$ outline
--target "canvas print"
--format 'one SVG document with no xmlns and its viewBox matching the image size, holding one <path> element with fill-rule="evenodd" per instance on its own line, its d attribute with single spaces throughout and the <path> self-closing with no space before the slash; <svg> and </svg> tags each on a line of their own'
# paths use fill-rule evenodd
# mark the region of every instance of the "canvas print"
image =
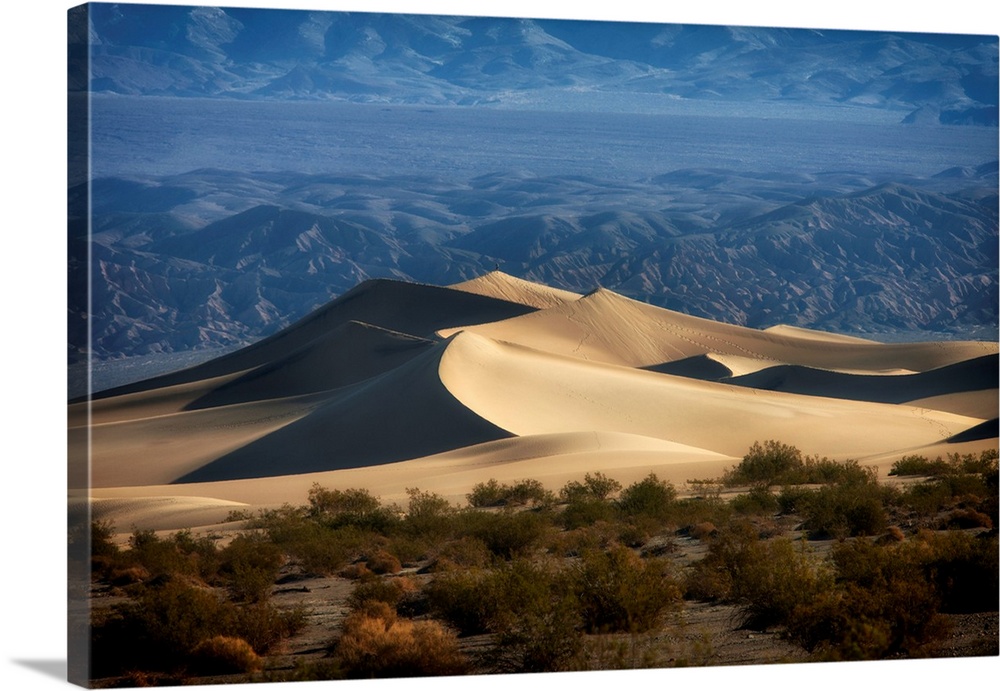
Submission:
<svg viewBox="0 0 1000 691">
<path fill-rule="evenodd" d="M 71 682 L 97 688 L 991 656 L 998 655 L 998 36 L 843 30 L 93 2 L 68 12 L 68 240 L 69 666 Z"/>
</svg>

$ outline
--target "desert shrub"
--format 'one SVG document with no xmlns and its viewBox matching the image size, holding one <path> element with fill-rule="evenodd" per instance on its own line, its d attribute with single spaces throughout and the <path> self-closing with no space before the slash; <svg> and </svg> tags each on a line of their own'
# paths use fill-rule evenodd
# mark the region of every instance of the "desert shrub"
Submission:
<svg viewBox="0 0 1000 691">
<path fill-rule="evenodd" d="M 198 571 L 197 558 L 181 551 L 174 540 L 160 538 L 153 530 L 135 530 L 129 539 L 129 548 L 126 554 L 122 555 L 126 562 L 132 565 L 140 566 L 148 571 L 152 577 L 174 574 L 196 575 Z"/>
<path fill-rule="evenodd" d="M 395 611 L 397 607 L 406 594 L 415 591 L 413 583 L 406 578 L 374 578 L 359 582 L 354 588 L 348 598 L 347 603 L 350 608 L 356 611 L 369 602 L 383 602 Z"/>
<path fill-rule="evenodd" d="M 131 598 L 126 602 L 95 614 L 93 623 L 92 652 L 95 676 L 112 676 L 130 668 L 151 671 L 169 671 L 181 669 L 187 664 L 190 651 L 201 641 L 220 635 L 241 638 L 248 642 L 259 655 L 265 653 L 279 641 L 301 629 L 305 622 L 305 614 L 303 610 L 283 611 L 265 603 L 239 606 L 221 598 L 211 590 L 191 585 L 178 578 L 167 578 L 157 585 L 142 584 L 133 589 Z"/>
<path fill-rule="evenodd" d="M 486 628 L 495 635 L 492 644 L 483 655 L 483 662 L 492 670 L 499 673 L 564 671 L 569 668 L 582 643 L 578 606 L 574 596 L 570 574 L 550 563 L 539 563 L 521 559 L 505 564 L 489 573 L 483 584 L 483 594 L 491 600 L 493 613 Z"/>
<path fill-rule="evenodd" d="M 490 571 L 478 569 L 441 572 L 423 588 L 432 612 L 454 626 L 464 635 L 474 635 L 488 632 L 497 610 L 502 604 L 494 599 L 487 588 L 487 580 L 490 576 Z"/>
<path fill-rule="evenodd" d="M 990 449 L 977 454 L 948 454 L 947 460 L 938 457 L 932 461 L 923 456 L 915 455 L 905 456 L 894 463 L 888 474 L 902 476 L 909 475 L 940 476 L 954 474 L 966 474 L 995 475 L 998 470 L 998 450 Z"/>
<path fill-rule="evenodd" d="M 370 536 L 357 527 L 347 526 L 334 529 L 326 527 L 295 512 L 270 513 L 259 521 L 268 540 L 298 563 L 307 572 L 322 574 L 333 574 L 357 558 L 370 540 Z"/>
<path fill-rule="evenodd" d="M 493 557 L 483 541 L 475 537 L 467 536 L 446 542 L 441 546 L 428 568 L 429 571 L 435 572 L 453 570 L 457 568 L 480 568 L 489 565 Z"/>
<path fill-rule="evenodd" d="M 587 499 L 603 501 L 622 489 L 621 483 L 599 472 L 594 474 L 586 473 L 583 482 L 573 481 L 568 482 L 559 492 L 560 499 L 565 502 L 571 502 L 576 500 Z"/>
<path fill-rule="evenodd" d="M 261 602 L 233 607 L 231 634 L 245 639 L 258 654 L 265 654 L 282 640 L 300 631 L 306 624 L 307 611 L 301 607 L 290 610 L 280 609 L 269 604 Z"/>
<path fill-rule="evenodd" d="M 755 485 L 747 493 L 738 495 L 731 500 L 732 510 L 739 514 L 773 514 L 778 511 L 779 503 L 777 499 L 768 487 L 763 485 Z"/>
<path fill-rule="evenodd" d="M 270 591 L 283 561 L 283 556 L 278 546 L 261 536 L 254 534 L 241 534 L 234 538 L 226 548 L 219 552 L 220 561 L 219 572 L 235 600 L 250 602 L 260 602 L 270 597 Z"/>
<path fill-rule="evenodd" d="M 923 548 L 921 554 L 923 568 L 927 578 L 935 587 L 941 602 L 941 611 L 950 613 L 967 612 L 997 611 L 1000 604 L 1000 564 L 998 560 L 998 541 L 996 533 L 973 536 L 965 533 L 948 532 L 940 534 L 920 533 L 918 546 Z"/>
<path fill-rule="evenodd" d="M 756 544 L 743 558 L 739 573 L 734 577 L 729 598 L 740 605 L 741 625 L 755 629 L 764 629 L 777 625 L 785 625 L 796 608 L 812 602 L 829 587 L 832 581 L 829 573 L 819 565 L 816 559 L 789 540 L 779 538 Z"/>
<path fill-rule="evenodd" d="M 605 551 L 592 550 L 584 553 L 575 571 L 575 588 L 584 629 L 591 633 L 625 632 L 640 633 L 654 628 L 666 612 L 679 604 L 681 597 L 680 588 L 668 572 L 666 563 L 659 560 L 643 560 L 627 548 L 619 546 Z"/>
<path fill-rule="evenodd" d="M 407 493 L 409 498 L 407 511 L 404 520 L 404 524 L 410 534 L 419 535 L 429 539 L 435 539 L 440 540 L 451 532 L 451 518 L 457 510 L 448 501 L 436 494 L 422 491 L 415 488 L 408 488 Z"/>
<path fill-rule="evenodd" d="M 946 474 L 950 471 L 950 466 L 940 457 L 932 461 L 923 456 L 917 455 L 907 455 L 894 462 L 888 474 L 891 476 L 934 476 Z"/>
<path fill-rule="evenodd" d="M 817 560 L 787 539 L 761 540 L 756 528 L 745 519 L 731 523 L 720 530 L 710 542 L 708 555 L 693 565 L 686 582 L 687 596 L 698 599 L 719 600 L 738 604 L 742 626 L 761 629 L 784 623 L 796 606 L 813 598 L 829 584 L 829 575 L 818 565 Z"/>
<path fill-rule="evenodd" d="M 112 523 L 108 521 L 103 521 L 95 520 L 90 523 L 90 551 L 92 557 L 100 557 L 115 558 L 119 556 L 120 550 L 118 546 L 114 541 L 115 530 Z"/>
<path fill-rule="evenodd" d="M 536 563 L 521 559 L 505 563 L 491 570 L 450 572 L 441 574 L 425 587 L 431 610 L 459 629 L 464 634 L 494 633 L 493 643 L 484 654 L 483 664 L 497 672 L 536 671 L 556 671 L 568 668 L 581 643 L 580 621 L 571 581 L 567 573 L 547 563 Z"/>
<path fill-rule="evenodd" d="M 392 554 L 382 549 L 375 549 L 364 557 L 364 561 L 370 571 L 375 574 L 381 575 L 398 573 L 403 569 L 399 559 Z"/>
<path fill-rule="evenodd" d="M 592 525 L 599 522 L 610 522 L 616 518 L 616 508 L 608 502 L 583 495 L 574 497 L 568 501 L 556 518 L 557 522 L 565 529 L 570 530 Z"/>
<path fill-rule="evenodd" d="M 899 503 L 925 516 L 932 515 L 960 503 L 966 503 L 977 507 L 981 505 L 989 516 L 996 504 L 996 491 L 983 476 L 963 473 L 942 475 L 930 480 L 909 487 L 900 494 Z"/>
<path fill-rule="evenodd" d="M 675 502 L 671 512 L 672 517 L 681 530 L 690 532 L 692 526 L 701 523 L 711 523 L 715 525 L 725 525 L 734 517 L 734 511 L 729 500 L 724 499 L 714 493 L 706 496 L 691 497 L 680 499 Z"/>
<path fill-rule="evenodd" d="M 467 500 L 469 505 L 477 508 L 499 506 L 503 504 L 505 497 L 505 488 L 496 480 L 492 478 L 486 482 L 476 483 L 469 494 L 467 494 Z"/>
<path fill-rule="evenodd" d="M 923 565 L 926 550 L 915 543 L 893 543 L 879 545 L 863 539 L 839 543 L 830 555 L 835 569 L 836 587 L 821 592 L 812 603 L 802 603 L 789 618 L 789 636 L 823 659 L 880 659 L 898 654 L 912 655 L 919 653 L 946 632 L 945 622 L 938 612 L 941 600 Z"/>
<path fill-rule="evenodd" d="M 549 528 L 549 523 L 541 516 L 533 512 L 504 510 L 496 513 L 468 512 L 463 515 L 464 521 L 460 528 L 462 535 L 477 539 L 482 542 L 491 553 L 501 559 L 508 560 L 530 553 L 540 545 Z"/>
<path fill-rule="evenodd" d="M 343 633 L 335 644 L 333 655 L 339 669 L 349 678 L 382 678 L 455 675 L 466 672 L 468 667 L 454 636 L 435 621 L 415 622 L 398 618 L 390 614 L 387 607 L 385 613 L 371 610 L 355 612 L 345 620 Z"/>
<path fill-rule="evenodd" d="M 522 480 L 511 485 L 502 484 L 492 478 L 486 482 L 474 485 L 471 492 L 467 496 L 467 500 L 470 506 L 478 508 L 503 506 L 550 505 L 555 502 L 555 496 L 549 491 L 545 489 L 539 481 L 530 479 Z"/>
<path fill-rule="evenodd" d="M 750 484 L 775 484 L 781 475 L 801 467 L 803 463 L 801 451 L 793 446 L 786 445 L 774 440 L 768 440 L 762 444 L 755 442 L 738 465 L 725 473 L 723 479 L 724 484 L 731 486 Z"/>
<path fill-rule="evenodd" d="M 776 497 L 778 510 L 782 514 L 793 514 L 798 513 L 805 508 L 809 501 L 813 496 L 815 490 L 810 488 L 791 485 L 789 486 L 784 486 Z"/>
<path fill-rule="evenodd" d="M 804 518 L 803 526 L 813 538 L 879 535 L 889 526 L 886 506 L 895 502 L 897 493 L 894 488 L 880 485 L 872 475 L 864 481 L 825 485 L 809 492 L 783 494 L 784 498 L 779 498 L 779 506 L 792 508 Z"/>
<path fill-rule="evenodd" d="M 992 529 L 993 523 L 989 516 L 982 512 L 971 509 L 954 509 L 941 518 L 938 524 L 938 528 L 943 530 L 954 529 L 966 529 L 979 528 Z"/>
<path fill-rule="evenodd" d="M 604 521 L 597 521 L 591 524 L 555 533 L 548 547 L 550 553 L 567 557 L 577 557 L 585 551 L 594 549 L 605 550 L 618 543 L 620 527 L 615 524 Z"/>
<path fill-rule="evenodd" d="M 877 477 L 877 470 L 873 467 L 864 467 L 854 460 L 839 462 L 825 458 L 811 457 L 806 457 L 801 465 L 779 475 L 778 480 L 781 484 L 793 485 L 798 484 L 827 484 L 864 483 L 874 481 Z"/>
<path fill-rule="evenodd" d="M 715 536 L 710 540 L 708 554 L 702 559 L 692 564 L 685 578 L 685 593 L 687 597 L 702 600 L 729 600 L 733 595 L 734 584 L 753 561 L 761 559 L 763 554 L 758 532 L 748 520 L 740 519 L 729 523 L 717 530 Z"/>
<path fill-rule="evenodd" d="M 668 519 L 676 499 L 676 491 L 670 483 L 660 480 L 652 473 L 644 479 L 634 483 L 622 490 L 615 504 L 622 514 L 628 517 L 642 516 L 661 521 Z"/>
<path fill-rule="evenodd" d="M 351 526 L 361 529 L 385 534 L 397 527 L 401 521 L 394 508 L 383 506 L 377 498 L 371 495 L 368 490 L 361 489 L 331 490 L 314 483 L 308 494 L 308 516 L 327 527 L 336 528 Z"/>
<path fill-rule="evenodd" d="M 242 673 L 247 673 L 259 670 L 263 667 L 263 661 L 250 644 L 240 638 L 225 636 L 214 636 L 197 644 L 191 651 L 189 661 L 191 671 L 200 675 L 220 675 Z"/>
</svg>

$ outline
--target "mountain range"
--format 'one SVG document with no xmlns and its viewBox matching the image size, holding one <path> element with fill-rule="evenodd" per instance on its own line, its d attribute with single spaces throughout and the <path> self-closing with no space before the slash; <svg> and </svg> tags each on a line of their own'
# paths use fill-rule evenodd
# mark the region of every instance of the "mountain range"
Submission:
<svg viewBox="0 0 1000 691">
<path fill-rule="evenodd" d="M 750 109 L 765 103 L 849 106 L 895 110 L 902 121 L 997 125 L 997 37 L 988 36 L 555 20 L 112 4 L 90 4 L 89 32 L 70 36 L 71 43 L 90 42 L 91 91 L 134 95 L 282 99 L 328 99 L 388 103 L 608 109 L 656 108 L 669 101 L 740 102 Z"/>
<path fill-rule="evenodd" d="M 579 294 L 603 287 L 661 307 L 752 328 L 786 325 L 868 335 L 918 332 L 994 338 L 998 313 L 998 204 L 995 163 L 975 169 L 952 169 L 932 179 L 889 182 L 849 173 L 787 176 L 690 169 L 627 184 L 579 176 L 485 175 L 462 183 L 434 178 L 241 173 L 205 169 L 177 176 L 96 180 L 92 187 L 92 217 L 70 222 L 70 245 L 83 257 L 89 241 L 93 275 L 89 317 L 85 286 L 75 284 L 70 296 L 70 359 L 76 359 L 90 340 L 97 359 L 247 344 L 278 331 L 366 279 L 387 278 L 440 285 L 472 279 L 494 269 Z M 86 184 L 70 191 L 86 195 Z"/>
</svg>

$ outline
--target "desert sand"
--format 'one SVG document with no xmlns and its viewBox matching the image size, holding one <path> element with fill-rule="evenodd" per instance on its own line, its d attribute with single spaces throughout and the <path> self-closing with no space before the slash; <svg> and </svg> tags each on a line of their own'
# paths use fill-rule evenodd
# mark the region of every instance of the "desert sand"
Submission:
<svg viewBox="0 0 1000 691">
<path fill-rule="evenodd" d="M 384 280 L 366 282 L 279 333 L 245 349 L 192 368 L 69 403 L 70 457 L 90 457 L 90 485 L 71 487 L 71 508 L 112 522 L 119 530 L 216 529 L 232 511 L 304 503 L 309 487 L 360 488 L 405 507 L 408 488 L 434 492 L 461 506 L 475 483 L 533 478 L 554 490 L 588 473 L 602 472 L 626 484 L 654 473 L 682 488 L 686 480 L 717 478 L 756 441 L 775 439 L 799 447 L 804 453 L 874 465 L 883 474 L 903 454 L 973 453 L 997 446 L 994 420 L 998 417 L 997 343 L 964 341 L 892 344 L 786 326 L 758 330 L 710 321 L 651 306 L 601 288 L 583 296 L 494 272 L 447 288 Z"/>
</svg>

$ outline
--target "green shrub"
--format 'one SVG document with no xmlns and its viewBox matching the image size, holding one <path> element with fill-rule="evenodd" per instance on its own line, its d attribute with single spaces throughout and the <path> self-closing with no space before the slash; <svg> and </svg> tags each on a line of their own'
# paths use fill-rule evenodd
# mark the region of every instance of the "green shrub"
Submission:
<svg viewBox="0 0 1000 691">
<path fill-rule="evenodd" d="M 450 572 L 441 574 L 425 587 L 431 609 L 465 634 L 493 633 L 493 643 L 484 654 L 483 663 L 496 672 L 556 671 L 568 669 L 581 644 L 580 619 L 570 575 L 548 563 L 537 563 L 519 559 L 491 570 Z"/>
<path fill-rule="evenodd" d="M 427 539 L 439 540 L 450 534 L 452 525 L 452 518 L 456 510 L 448 501 L 436 494 L 427 492 L 423 492 L 415 488 L 408 488 L 407 493 L 409 498 L 408 507 L 404 521 L 405 526 L 410 534 L 418 535 Z"/>
<path fill-rule="evenodd" d="M 607 501 L 591 498 L 585 495 L 575 497 L 569 501 L 558 515 L 556 519 L 559 524 L 567 530 L 571 530 L 592 525 L 596 523 L 613 521 L 616 517 L 616 508 Z"/>
<path fill-rule="evenodd" d="M 471 512 L 464 515 L 464 523 L 460 528 L 464 536 L 472 537 L 482 542 L 492 554 L 501 559 L 508 560 L 528 554 L 538 548 L 549 529 L 549 524 L 544 518 L 533 512 L 505 510 L 497 513 Z"/>
<path fill-rule="evenodd" d="M 770 515 L 776 513 L 779 508 L 779 502 L 767 486 L 761 485 L 754 485 L 748 493 L 738 495 L 731 500 L 731 504 L 734 511 L 739 514 L 765 514 Z"/>
<path fill-rule="evenodd" d="M 670 483 L 659 480 L 655 474 L 651 473 L 646 478 L 631 485 L 622 490 L 616 503 L 617 508 L 626 516 L 631 517 L 642 516 L 658 520 L 668 520 L 676 499 L 676 491 Z"/>
<path fill-rule="evenodd" d="M 882 659 L 895 655 L 918 655 L 947 632 L 945 622 L 938 612 L 941 601 L 940 594 L 926 575 L 925 563 L 928 550 L 916 543 L 897 542 L 881 545 L 865 540 L 854 540 L 837 544 L 830 556 L 835 568 L 836 586 L 819 594 L 814 602 L 801 604 L 789 619 L 789 636 L 823 659 L 841 660 L 860 659 Z"/>
<path fill-rule="evenodd" d="M 794 490 L 784 491 L 777 501 L 782 510 L 793 510 L 804 517 L 803 526 L 813 538 L 861 536 L 873 536 L 884 532 L 888 526 L 888 515 L 886 506 L 896 502 L 897 492 L 894 488 L 879 485 L 873 476 L 868 476 L 865 481 L 826 485 L 814 490 L 798 491 Z"/>
<path fill-rule="evenodd" d="M 550 563 L 539 563 L 521 559 L 503 565 L 490 573 L 484 582 L 483 595 L 491 600 L 493 612 L 487 628 L 494 634 L 493 642 L 484 655 L 484 661 L 491 670 L 499 673 L 563 671 L 569 669 L 582 644 L 578 606 L 574 596 L 570 574 Z"/>
<path fill-rule="evenodd" d="M 745 557 L 738 574 L 734 577 L 729 598 L 740 605 L 741 625 L 755 629 L 764 629 L 777 625 L 786 625 L 795 608 L 815 601 L 831 584 L 831 577 L 817 562 L 815 558 L 787 539 L 774 539 L 756 545 Z"/>
<path fill-rule="evenodd" d="M 679 604 L 681 597 L 680 587 L 668 573 L 667 564 L 658 560 L 643 560 L 627 548 L 619 546 L 605 551 L 590 550 L 584 553 L 575 572 L 575 587 L 584 628 L 590 633 L 605 633 L 614 632 L 641 633 L 654 628 L 666 612 Z"/>
<path fill-rule="evenodd" d="M 283 555 L 278 547 L 265 537 L 254 534 L 241 534 L 234 538 L 226 548 L 219 552 L 220 563 L 219 572 L 235 600 L 250 602 L 261 602 L 268 598 L 283 560 Z"/>
<path fill-rule="evenodd" d="M 561 501 L 568 502 L 585 499 L 603 501 L 622 489 L 621 483 L 598 472 L 594 474 L 585 473 L 584 482 L 571 481 L 561 488 L 559 493 Z"/>
<path fill-rule="evenodd" d="M 314 483 L 308 494 L 308 516 L 319 521 L 322 525 L 333 528 L 352 526 L 385 534 L 398 526 L 401 520 L 394 508 L 382 506 L 378 498 L 372 496 L 369 491 L 364 489 L 330 490 Z"/>
<path fill-rule="evenodd" d="M 494 597 L 487 584 L 492 572 L 477 569 L 440 572 L 424 588 L 431 610 L 455 627 L 464 635 L 474 635 L 488 632 L 499 608 L 504 604 Z"/>
<path fill-rule="evenodd" d="M 803 466 L 802 454 L 797 448 L 769 439 L 762 444 L 755 442 L 739 464 L 724 475 L 724 484 L 731 486 L 750 484 L 776 484 L 780 476 Z"/>
<path fill-rule="evenodd" d="M 935 476 L 947 474 L 952 468 L 939 456 L 936 460 L 932 461 L 923 456 L 915 455 L 907 455 L 894 462 L 888 474 L 891 476 Z"/>
<path fill-rule="evenodd" d="M 466 497 L 469 505 L 476 508 L 507 506 L 522 506 L 533 505 L 548 506 L 555 502 L 555 497 L 551 492 L 545 489 L 539 481 L 529 479 L 518 481 L 512 485 L 502 484 L 493 479 L 483 483 L 477 483 Z"/>
</svg>

